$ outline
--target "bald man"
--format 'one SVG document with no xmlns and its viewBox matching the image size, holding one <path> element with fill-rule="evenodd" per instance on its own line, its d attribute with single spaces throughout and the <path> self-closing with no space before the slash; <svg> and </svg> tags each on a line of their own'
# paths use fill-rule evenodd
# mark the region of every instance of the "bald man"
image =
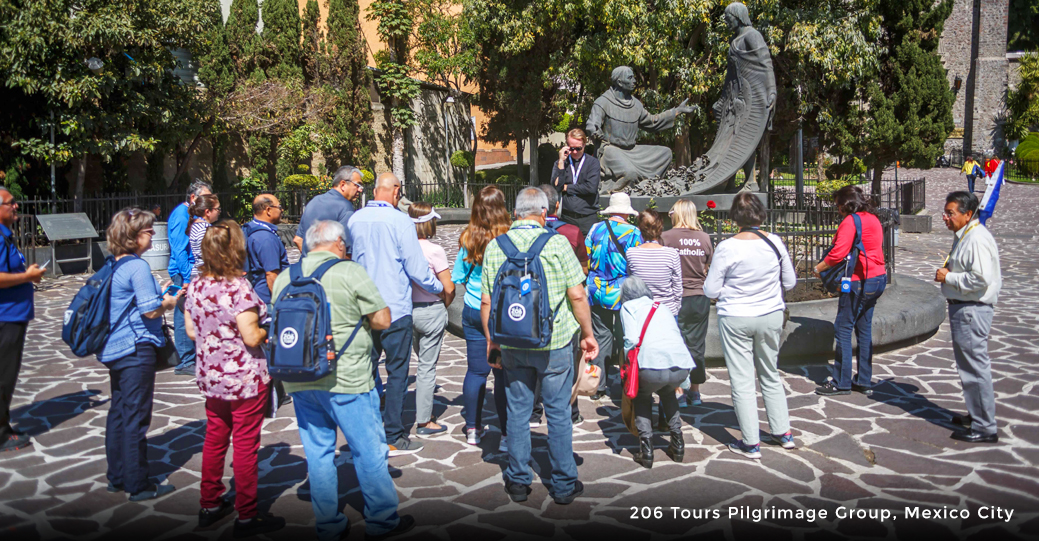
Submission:
<svg viewBox="0 0 1039 541">
<path fill-rule="evenodd" d="M 386 353 L 387 380 L 384 391 L 385 407 L 383 417 L 390 456 L 412 453 L 421 448 L 421 442 L 409 438 L 409 430 L 403 425 L 402 413 L 407 387 L 413 333 L 412 310 L 412 284 L 434 295 L 440 295 L 444 288 L 431 269 L 419 244 L 414 222 L 396 207 L 401 201 L 401 182 L 391 173 L 384 173 L 376 179 L 372 200 L 350 218 L 349 227 L 353 240 L 353 259 L 367 271 L 390 310 L 392 321 L 388 329 L 372 331 L 373 342 L 372 363 L 377 387 L 381 388 L 377 371 L 378 361 L 382 353 Z"/>
<path fill-rule="evenodd" d="M 252 204 L 254 214 L 253 219 L 242 227 L 246 236 L 247 260 L 246 269 L 248 278 L 257 294 L 263 302 L 269 305 L 273 302 L 271 296 L 274 281 L 280 272 L 289 266 L 286 249 L 278 234 L 277 226 L 280 222 L 283 211 L 277 198 L 271 194 L 258 194 Z"/>
</svg>

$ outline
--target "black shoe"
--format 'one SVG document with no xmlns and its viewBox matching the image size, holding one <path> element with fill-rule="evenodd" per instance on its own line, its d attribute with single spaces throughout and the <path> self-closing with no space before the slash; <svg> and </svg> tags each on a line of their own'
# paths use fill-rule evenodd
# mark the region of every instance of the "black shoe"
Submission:
<svg viewBox="0 0 1039 541">
<path fill-rule="evenodd" d="M 513 502 L 523 502 L 527 500 L 528 496 L 531 492 L 531 488 L 527 485 L 506 481 L 505 487 L 505 491 Z"/>
<path fill-rule="evenodd" d="M 121 484 L 114 484 L 111 482 L 109 482 L 106 488 L 107 492 L 112 493 L 118 493 L 124 491 L 124 486 Z"/>
<path fill-rule="evenodd" d="M 399 525 L 392 530 L 381 535 L 376 536 L 367 534 L 365 537 L 366 541 L 377 541 L 406 533 L 415 527 L 415 519 L 410 515 L 404 515 L 400 516 Z"/>
<path fill-rule="evenodd" d="M 0 446 L 0 452 L 18 450 L 26 447 L 32 444 L 32 442 L 29 436 L 16 432 L 14 432 L 7 436 L 7 437 Z"/>
<path fill-rule="evenodd" d="M 174 491 L 175 487 L 169 484 L 161 485 L 152 484 L 151 486 L 143 491 L 129 495 L 129 501 L 135 502 L 155 499 L 166 495 Z"/>
<path fill-rule="evenodd" d="M 855 392 L 860 393 L 866 396 L 870 396 L 873 394 L 873 390 L 871 387 L 867 387 L 855 384 L 852 384 L 851 390 Z"/>
<path fill-rule="evenodd" d="M 292 398 L 290 395 L 286 394 L 279 399 L 279 408 L 281 407 L 292 403 Z"/>
<path fill-rule="evenodd" d="M 563 505 L 567 505 L 573 502 L 575 499 L 583 494 L 583 483 L 578 480 L 575 484 L 573 491 L 569 494 L 565 496 L 559 496 L 553 495 L 553 500 L 556 504 Z"/>
<path fill-rule="evenodd" d="M 193 365 L 181 368 L 176 368 L 174 371 L 174 375 L 183 376 L 188 376 L 195 377 L 195 366 Z"/>
<path fill-rule="evenodd" d="M 983 434 L 970 429 L 963 431 L 955 432 L 950 436 L 953 439 L 970 443 L 998 443 L 998 434 Z"/>
<path fill-rule="evenodd" d="M 273 532 L 282 529 L 285 525 L 285 519 L 266 513 L 259 513 L 246 523 L 236 519 L 233 530 L 233 537 L 237 538 L 241 538 Z"/>
<path fill-rule="evenodd" d="M 584 422 L 585 419 L 583 417 L 579 412 L 576 416 L 572 417 L 572 425 L 577 425 Z"/>
<path fill-rule="evenodd" d="M 594 401 L 599 401 L 603 399 L 608 397 L 608 393 L 605 391 L 597 391 L 596 393 L 590 396 L 590 399 Z"/>
<path fill-rule="evenodd" d="M 634 461 L 647 469 L 652 468 L 653 462 L 653 451 L 652 440 L 648 438 L 640 438 L 640 447 L 639 451 L 633 454 Z"/>
<path fill-rule="evenodd" d="M 819 395 L 826 396 L 847 395 L 851 394 L 851 390 L 844 390 L 838 389 L 832 380 L 815 389 L 815 393 Z"/>
<path fill-rule="evenodd" d="M 217 509 L 212 511 L 205 509 L 200 509 L 198 516 L 198 526 L 201 528 L 206 528 L 214 524 L 221 519 L 229 515 L 234 509 L 234 505 L 230 502 L 222 499 Z"/>
<path fill-rule="evenodd" d="M 665 453 L 675 462 L 682 463 L 684 458 L 684 438 L 681 431 L 676 432 L 672 431 L 671 436 L 670 444 Z"/>
<path fill-rule="evenodd" d="M 962 426 L 969 429 L 972 425 L 972 418 L 970 414 L 967 414 L 962 416 L 958 415 L 954 415 L 952 419 L 952 423 L 958 425 Z"/>
</svg>

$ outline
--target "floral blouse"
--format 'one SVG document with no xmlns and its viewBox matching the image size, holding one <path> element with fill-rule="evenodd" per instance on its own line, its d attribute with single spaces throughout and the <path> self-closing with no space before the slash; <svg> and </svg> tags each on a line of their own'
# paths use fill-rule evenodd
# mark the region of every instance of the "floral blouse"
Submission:
<svg viewBox="0 0 1039 541">
<path fill-rule="evenodd" d="M 266 305 L 259 298 L 245 277 L 229 280 L 204 276 L 190 283 L 186 291 L 185 309 L 190 317 L 196 332 L 196 377 L 198 386 L 205 397 L 231 401 L 256 397 L 260 392 L 260 388 L 270 382 L 265 355 L 261 347 L 251 348 L 245 345 L 237 326 L 236 315 L 256 307 L 261 321 L 266 315 Z"/>
</svg>

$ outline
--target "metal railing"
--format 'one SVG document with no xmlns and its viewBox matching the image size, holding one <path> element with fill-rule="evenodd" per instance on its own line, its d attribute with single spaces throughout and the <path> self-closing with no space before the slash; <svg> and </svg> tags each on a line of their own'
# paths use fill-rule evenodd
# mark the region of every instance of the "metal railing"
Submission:
<svg viewBox="0 0 1039 541">
<path fill-rule="evenodd" d="M 1039 182 L 1039 160 L 1023 160 L 1015 158 L 1010 158 L 1006 161 L 1005 170 L 1005 179 L 1020 182 Z"/>
</svg>

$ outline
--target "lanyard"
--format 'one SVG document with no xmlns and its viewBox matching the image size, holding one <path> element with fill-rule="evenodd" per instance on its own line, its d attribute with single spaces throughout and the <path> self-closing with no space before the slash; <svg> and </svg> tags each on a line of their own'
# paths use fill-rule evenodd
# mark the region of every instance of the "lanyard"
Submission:
<svg viewBox="0 0 1039 541">
<path fill-rule="evenodd" d="M 392 208 L 394 207 L 388 203 L 381 201 L 377 201 L 373 200 L 367 202 L 366 206 L 371 207 L 375 206 L 379 207 Z"/>
<path fill-rule="evenodd" d="M 253 219 L 252 222 L 253 223 L 268 230 L 269 231 L 276 234 L 276 230 L 271 226 L 265 223 L 255 219 Z"/>
<path fill-rule="evenodd" d="M 948 267 L 949 262 L 951 258 L 952 253 L 955 249 L 966 237 L 976 226 L 980 225 L 980 221 L 976 221 L 969 227 L 965 230 L 963 234 L 956 242 L 953 248 L 947 256 L 943 265 L 943 267 Z"/>
<path fill-rule="evenodd" d="M 528 229 L 535 229 L 542 228 L 542 226 L 534 224 L 529 224 L 531 225 L 521 225 L 512 227 L 511 229 L 515 230 Z"/>
<path fill-rule="evenodd" d="M 573 177 L 572 183 L 576 185 L 578 178 L 579 174 L 583 166 L 586 156 L 582 156 L 581 160 L 578 162 L 576 170 L 574 167 L 574 162 L 571 156 L 569 159 L 570 163 L 570 167 Z"/>
</svg>

